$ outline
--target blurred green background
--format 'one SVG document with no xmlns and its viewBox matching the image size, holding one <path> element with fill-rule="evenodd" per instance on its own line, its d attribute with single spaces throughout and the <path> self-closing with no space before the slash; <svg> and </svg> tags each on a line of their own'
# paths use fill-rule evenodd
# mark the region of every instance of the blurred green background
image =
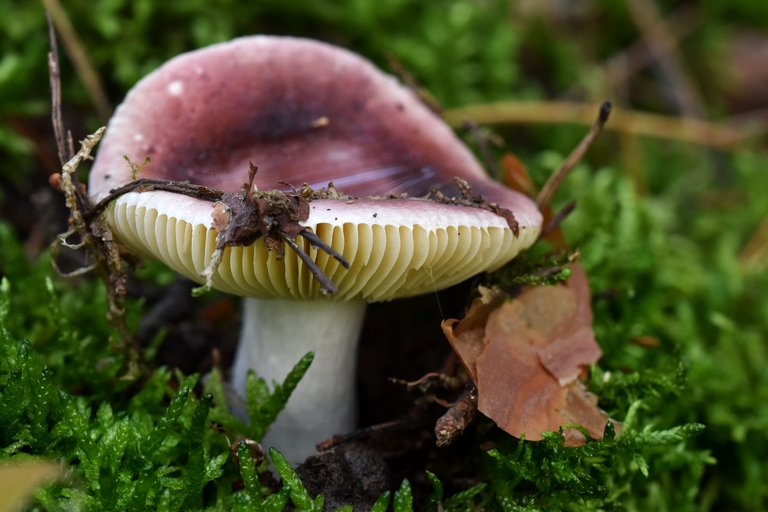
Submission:
<svg viewBox="0 0 768 512">
<path fill-rule="evenodd" d="M 593 285 L 596 334 L 605 354 L 590 383 L 614 418 L 633 421 L 638 434 L 699 422 L 706 428 L 695 436 L 646 444 L 626 461 L 568 459 L 574 466 L 603 464 L 600 501 L 572 501 L 572 507 L 650 510 L 758 510 L 768 508 L 768 263 L 768 3 L 751 0 L 654 1 L 478 0 L 356 0 L 232 1 L 74 0 L 50 3 L 66 15 L 75 39 L 60 31 L 64 117 L 76 140 L 100 126 L 134 83 L 170 57 L 205 45 L 255 33 L 300 35 L 325 40 L 359 52 L 389 71 L 394 60 L 443 106 L 448 120 L 471 116 L 482 125 L 486 103 L 505 102 L 490 109 L 498 122 L 487 128 L 494 160 L 513 152 L 540 186 L 579 140 L 594 115 L 574 111 L 573 104 L 595 104 L 607 98 L 614 103 L 615 117 L 555 198 L 556 207 L 574 199 L 578 207 L 562 228 L 569 243 L 578 248 Z M 58 195 L 47 187 L 47 176 L 59 168 L 49 118 L 48 41 L 43 4 L 34 1 L 0 0 L 0 159 L 0 214 L 29 259 L 40 258 L 53 234 L 63 230 L 65 218 Z M 532 484 L 539 477 L 504 462 L 487 471 L 493 495 L 476 502 L 509 510 L 547 508 L 545 487 Z M 4 245 L 0 274 L 24 283 L 20 264 L 15 266 Z M 34 312 L 16 321 L 20 334 L 35 341 Z M 88 56 L 86 67 L 75 66 L 74 43 Z M 493 480 L 494 476 L 529 483 L 510 487 Z M 641 113 L 659 114 L 647 131 Z M 89 86 L 82 69 L 92 69 L 98 79 Z M 701 120 L 692 130 L 680 118 Z"/>
</svg>

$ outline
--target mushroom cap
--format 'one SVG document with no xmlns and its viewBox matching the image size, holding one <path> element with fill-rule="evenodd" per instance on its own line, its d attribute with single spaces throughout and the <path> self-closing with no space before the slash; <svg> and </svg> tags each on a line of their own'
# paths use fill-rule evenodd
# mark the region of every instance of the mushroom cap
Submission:
<svg viewBox="0 0 768 512">
<path fill-rule="evenodd" d="M 348 270 L 327 254 L 312 247 L 300 236 L 295 240 L 339 289 L 333 297 L 337 300 L 361 299 L 371 302 L 417 295 L 449 287 L 481 272 L 498 268 L 534 242 L 539 228 L 521 223 L 518 236 L 514 235 L 504 218 L 489 211 L 475 207 L 441 204 L 428 199 L 406 199 L 314 200 L 310 202 L 310 216 L 302 225 L 309 227 L 325 242 L 351 263 Z M 159 259 L 177 271 L 202 284 L 201 273 L 209 263 L 216 246 L 217 231 L 211 227 L 212 204 L 179 194 L 156 191 L 152 192 L 131 192 L 116 199 L 107 211 L 108 221 L 123 242 L 144 255 Z M 260 238 L 252 245 L 227 247 L 212 282 L 214 288 L 237 295 L 264 298 L 276 297 L 311 300 L 323 296 L 320 285 L 293 250 L 286 248 L 283 258 L 268 250 Z"/>
<path fill-rule="evenodd" d="M 139 177 L 190 182 L 236 192 L 247 180 L 250 161 L 259 168 L 255 183 L 261 190 L 286 189 L 285 184 L 323 187 L 332 181 L 339 190 L 350 196 L 368 196 L 406 193 L 412 196 L 424 195 L 434 187 L 455 195 L 454 176 L 468 181 L 477 193 L 514 211 L 539 215 L 530 200 L 490 180 L 470 151 L 438 116 L 428 109 L 413 92 L 363 58 L 347 50 L 314 40 L 276 36 L 250 36 L 200 49 L 173 58 L 138 82 L 115 112 L 102 141 L 89 180 L 89 192 L 95 199 L 132 180 L 131 169 L 125 158 L 138 165 L 148 156 L 151 160 Z"/>
<path fill-rule="evenodd" d="M 263 191 L 306 183 L 316 188 L 332 182 L 342 193 L 354 196 L 423 195 L 434 188 L 453 196 L 458 193 L 453 177 L 463 178 L 486 199 L 512 211 L 521 229 L 517 237 L 502 218 L 486 210 L 417 200 L 312 201 L 307 225 L 373 281 L 370 286 L 323 253 L 303 247 L 339 288 L 336 298 L 382 300 L 444 288 L 481 271 L 497 268 L 535 241 L 543 219 L 532 200 L 489 179 L 474 157 L 449 128 L 408 89 L 354 53 L 320 42 L 290 37 L 252 36 L 190 52 L 172 59 L 136 84 L 115 112 L 99 149 L 89 180 L 89 192 L 95 200 L 134 179 L 126 157 L 136 165 L 151 157 L 139 177 L 190 182 L 227 191 L 238 191 L 247 180 L 250 161 L 259 168 L 254 184 Z M 215 246 L 216 231 L 211 228 L 212 203 L 162 192 L 127 193 L 116 200 L 107 215 L 117 237 L 132 249 L 158 258 L 197 282 Z M 312 298 L 320 295 L 319 286 L 290 249 L 281 262 L 259 239 L 253 246 L 227 248 L 213 286 L 243 296 Z M 373 262 L 379 262 L 389 270 L 372 269 Z M 373 243 L 387 243 L 376 253 Z"/>
</svg>

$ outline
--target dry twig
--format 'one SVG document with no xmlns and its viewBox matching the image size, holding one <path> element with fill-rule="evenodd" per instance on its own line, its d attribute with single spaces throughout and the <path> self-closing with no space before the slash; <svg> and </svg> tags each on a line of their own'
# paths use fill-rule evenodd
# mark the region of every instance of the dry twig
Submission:
<svg viewBox="0 0 768 512">
<path fill-rule="evenodd" d="M 81 162 L 91 159 L 91 154 L 106 129 L 102 127 L 84 139 L 78 152 L 74 152 L 71 134 L 65 129 L 61 112 L 60 77 L 56 37 L 49 17 L 49 33 L 51 50 L 48 59 L 52 96 L 52 122 L 62 167 L 61 172 L 51 176 L 50 182 L 65 195 L 65 203 L 70 212 L 68 221 L 69 229 L 58 236 L 51 244 L 52 263 L 55 269 L 62 275 L 71 277 L 95 270 L 106 285 L 108 304 L 108 317 L 118 331 L 120 339 L 115 342 L 115 350 L 126 351 L 128 358 L 125 378 L 132 379 L 138 376 L 141 358 L 139 349 L 129 332 L 125 322 L 123 305 L 127 279 L 118 248 L 108 227 L 98 218 L 87 220 L 86 213 L 91 205 L 84 186 L 78 179 L 76 172 Z M 67 274 L 61 272 L 56 263 L 58 252 L 62 246 L 75 250 L 86 250 L 86 262 L 83 267 Z"/>
<path fill-rule="evenodd" d="M 55 35 L 53 23 L 49 14 L 47 12 L 47 19 L 49 34 L 50 45 L 51 47 L 48 56 L 49 78 L 51 90 L 52 112 L 52 122 L 59 160 L 59 164 L 63 165 L 74 155 L 74 151 L 71 134 L 64 129 L 61 108 L 61 97 L 60 68 L 58 58 L 58 47 Z"/>
<path fill-rule="evenodd" d="M 417 420 L 409 419 L 402 419 L 400 420 L 394 420 L 373 425 L 356 430 L 345 434 L 336 435 L 317 444 L 316 447 L 318 451 L 325 451 L 341 444 L 374 436 L 419 429 L 425 426 L 426 419 Z"/>
<path fill-rule="evenodd" d="M 644 136 L 685 142 L 727 150 L 734 150 L 744 141 L 764 135 L 768 130 L 768 126 L 757 124 L 746 127 L 734 125 L 720 124 L 697 119 L 676 117 L 617 108 L 612 114 L 612 121 L 605 129 L 636 136 Z M 594 111 L 600 107 L 596 104 L 554 101 L 550 102 L 516 102 L 512 101 L 472 105 L 445 111 L 444 118 L 454 128 L 460 127 L 467 118 L 481 124 L 524 124 L 543 123 L 552 124 L 569 123 L 587 125 L 594 123 Z"/>
<path fill-rule="evenodd" d="M 435 423 L 436 446 L 441 447 L 448 446 L 457 440 L 471 423 L 476 415 L 478 400 L 477 388 L 471 384 L 464 392 Z"/>
<path fill-rule="evenodd" d="M 744 272 L 752 272 L 761 270 L 768 266 L 768 218 L 764 218 L 760 223 L 740 252 L 738 259 L 741 267 Z"/>
<path fill-rule="evenodd" d="M 672 34 L 658 10 L 653 0 L 627 0 L 627 7 L 636 25 L 655 60 L 668 83 L 676 106 L 680 113 L 688 117 L 702 118 L 704 113 L 700 92 L 690 75 L 678 50 L 676 39 Z"/>
<path fill-rule="evenodd" d="M 614 92 L 618 87 L 625 83 L 633 76 L 654 62 L 654 56 L 644 39 L 640 39 L 627 48 L 614 55 L 600 65 L 605 78 L 605 91 Z M 697 12 L 695 7 L 689 4 L 684 4 L 665 18 L 666 29 L 671 39 L 668 42 L 676 46 L 685 38 L 694 32 L 701 24 L 701 19 Z"/>
<path fill-rule="evenodd" d="M 112 109 L 100 78 L 89 58 L 66 12 L 61 5 L 58 0 L 43 0 L 49 18 L 60 34 L 63 40 L 65 49 L 73 63 L 77 73 L 87 90 L 100 118 L 104 120 L 108 119 Z"/>
<path fill-rule="evenodd" d="M 600 106 L 598 117 L 587 134 L 573 151 L 568 156 L 559 169 L 552 174 L 539 193 L 536 199 L 536 202 L 540 210 L 544 205 L 548 205 L 552 195 L 563 180 L 584 155 L 602 129 L 609 117 L 611 112 L 611 106 L 610 102 L 605 102 Z"/>
</svg>

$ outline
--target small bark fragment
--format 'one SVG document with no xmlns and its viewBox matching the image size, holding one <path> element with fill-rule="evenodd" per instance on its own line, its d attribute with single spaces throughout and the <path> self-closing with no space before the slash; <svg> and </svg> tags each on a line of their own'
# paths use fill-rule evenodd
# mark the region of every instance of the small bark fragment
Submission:
<svg viewBox="0 0 768 512">
<path fill-rule="evenodd" d="M 441 447 L 448 446 L 457 440 L 463 433 L 473 420 L 477 411 L 478 399 L 477 388 L 472 384 L 459 398 L 436 422 L 435 426 L 436 446 Z"/>
<path fill-rule="evenodd" d="M 495 203 L 490 203 L 481 195 L 474 194 L 470 184 L 465 180 L 456 176 L 454 180 L 462 195 L 460 198 L 447 196 L 438 190 L 434 189 L 430 191 L 426 198 L 433 201 L 444 204 L 464 206 L 484 209 L 504 218 L 516 237 L 519 235 L 519 225 L 512 211 Z"/>
</svg>

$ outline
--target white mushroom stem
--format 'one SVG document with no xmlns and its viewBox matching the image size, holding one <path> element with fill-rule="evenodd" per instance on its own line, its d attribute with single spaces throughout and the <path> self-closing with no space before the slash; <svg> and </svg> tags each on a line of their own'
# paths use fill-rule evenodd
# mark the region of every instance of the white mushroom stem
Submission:
<svg viewBox="0 0 768 512">
<path fill-rule="evenodd" d="M 308 371 L 290 398 L 286 406 L 263 440 L 264 448 L 275 447 L 292 463 L 299 463 L 315 452 L 315 444 L 336 434 L 347 432 L 354 428 L 356 419 L 355 377 L 357 346 L 367 303 L 360 301 L 343 301 L 321 300 L 307 301 L 245 298 L 242 331 L 233 371 L 234 389 L 244 396 L 247 373 L 250 368 L 270 384 L 274 381 L 281 382 L 294 365 L 308 352 L 314 352 L 315 357 Z"/>
</svg>

